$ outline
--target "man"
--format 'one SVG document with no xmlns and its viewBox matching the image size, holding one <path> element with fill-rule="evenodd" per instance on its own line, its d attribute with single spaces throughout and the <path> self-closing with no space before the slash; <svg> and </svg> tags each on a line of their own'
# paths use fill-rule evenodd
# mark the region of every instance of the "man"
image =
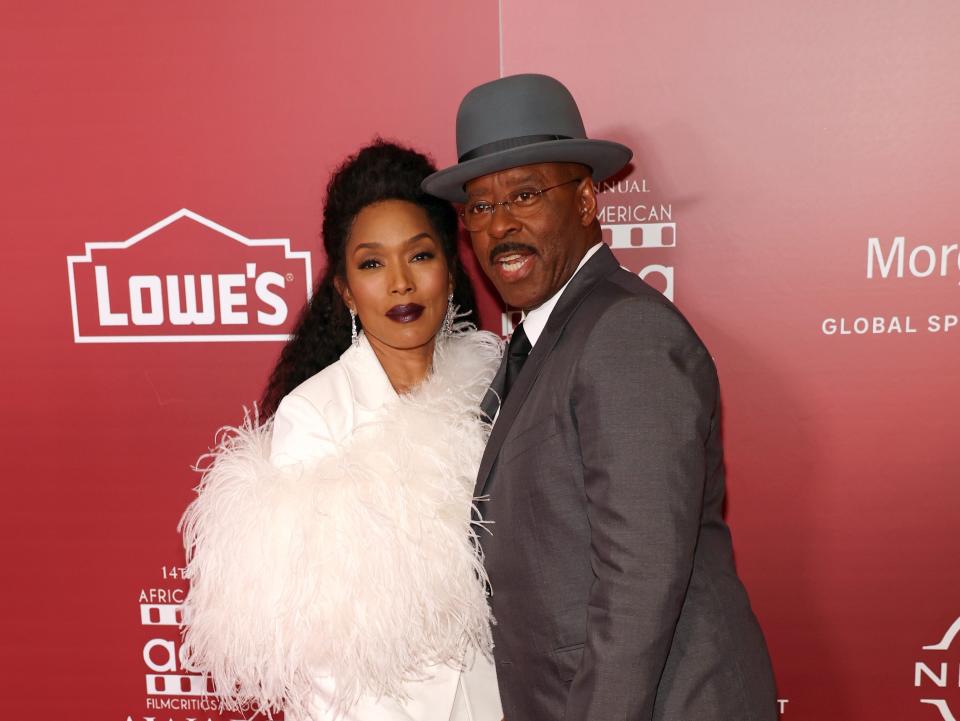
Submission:
<svg viewBox="0 0 960 721">
<path fill-rule="evenodd" d="M 635 721 L 767 721 L 777 718 L 774 684 L 765 642 L 734 568 L 729 530 L 722 519 L 724 487 L 717 376 L 711 357 L 685 319 L 667 299 L 620 266 L 602 240 L 594 185 L 627 164 L 632 151 L 616 143 L 587 139 L 575 101 L 560 82 L 542 75 L 517 75 L 477 87 L 464 98 L 457 117 L 458 164 L 428 177 L 426 191 L 464 204 L 463 218 L 481 265 L 507 304 L 524 310 L 484 407 L 495 423 L 479 472 L 476 495 L 487 497 L 482 510 L 493 531 L 482 540 L 491 584 L 496 662 L 504 710 L 507 721 Z"/>
</svg>

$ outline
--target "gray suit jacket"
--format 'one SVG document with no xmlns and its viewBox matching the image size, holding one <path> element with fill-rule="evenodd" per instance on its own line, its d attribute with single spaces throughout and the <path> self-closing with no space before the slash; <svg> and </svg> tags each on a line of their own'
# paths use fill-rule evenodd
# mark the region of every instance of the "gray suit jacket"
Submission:
<svg viewBox="0 0 960 721">
<path fill-rule="evenodd" d="M 568 284 L 500 411 L 479 470 L 477 494 L 490 496 L 481 506 L 493 534 L 481 534 L 492 590 L 495 654 L 504 712 L 508 721 L 774 721 L 777 717 L 773 676 L 763 636 L 734 568 L 730 535 L 722 516 L 724 485 L 717 374 L 710 355 L 680 312 L 661 294 L 621 267 L 607 247 L 600 248 Z"/>
</svg>

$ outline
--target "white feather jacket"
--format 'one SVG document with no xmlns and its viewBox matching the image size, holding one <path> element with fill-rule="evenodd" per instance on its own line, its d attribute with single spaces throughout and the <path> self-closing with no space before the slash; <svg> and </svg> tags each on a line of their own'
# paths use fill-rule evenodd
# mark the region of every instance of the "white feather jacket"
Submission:
<svg viewBox="0 0 960 721">
<path fill-rule="evenodd" d="M 262 424 L 249 416 L 241 427 L 222 429 L 215 449 L 202 460 L 203 478 L 181 522 L 191 586 L 185 605 L 184 656 L 189 667 L 209 674 L 222 701 L 230 708 L 248 704 L 268 714 L 283 708 L 306 717 L 319 675 L 335 679 L 332 703 L 341 712 L 365 696 L 405 699 L 405 684 L 423 677 L 425 668 L 439 663 L 458 668 L 472 648 L 489 656 L 491 645 L 485 575 L 471 518 L 475 476 L 487 435 L 477 407 L 495 371 L 501 351 L 500 339 L 488 333 L 468 330 L 439 341 L 431 375 L 411 393 L 397 396 L 366 339 L 286 397 L 274 418 Z"/>
</svg>

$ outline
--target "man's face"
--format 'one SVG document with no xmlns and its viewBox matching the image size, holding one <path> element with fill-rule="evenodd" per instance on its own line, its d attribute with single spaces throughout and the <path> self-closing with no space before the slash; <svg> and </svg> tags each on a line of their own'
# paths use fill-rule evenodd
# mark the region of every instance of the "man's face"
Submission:
<svg viewBox="0 0 960 721">
<path fill-rule="evenodd" d="M 537 307 L 557 292 L 573 274 L 586 251 L 596 240 L 591 228 L 596 212 L 596 201 L 588 167 L 568 163 L 542 163 L 517 167 L 479 177 L 466 183 L 467 207 L 478 200 L 493 203 L 515 197 L 520 190 L 536 191 L 554 187 L 538 197 L 537 204 L 516 217 L 512 208 L 497 206 L 492 216 L 484 216 L 483 226 L 470 232 L 473 248 L 483 269 L 508 305 L 526 310 Z M 581 182 L 568 182 L 580 178 Z"/>
</svg>

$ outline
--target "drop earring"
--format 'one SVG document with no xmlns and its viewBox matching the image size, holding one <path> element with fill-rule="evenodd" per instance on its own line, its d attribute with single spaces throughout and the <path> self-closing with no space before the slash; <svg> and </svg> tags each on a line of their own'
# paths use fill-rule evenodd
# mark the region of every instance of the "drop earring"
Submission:
<svg viewBox="0 0 960 721">
<path fill-rule="evenodd" d="M 452 334 L 456 311 L 456 307 L 453 302 L 453 293 L 451 292 L 448 297 L 448 305 L 442 326 L 441 331 L 444 336 L 448 336 Z"/>
<path fill-rule="evenodd" d="M 349 308 L 351 328 L 351 342 L 353 347 L 359 347 L 358 323 L 355 311 L 351 308 Z"/>
</svg>

